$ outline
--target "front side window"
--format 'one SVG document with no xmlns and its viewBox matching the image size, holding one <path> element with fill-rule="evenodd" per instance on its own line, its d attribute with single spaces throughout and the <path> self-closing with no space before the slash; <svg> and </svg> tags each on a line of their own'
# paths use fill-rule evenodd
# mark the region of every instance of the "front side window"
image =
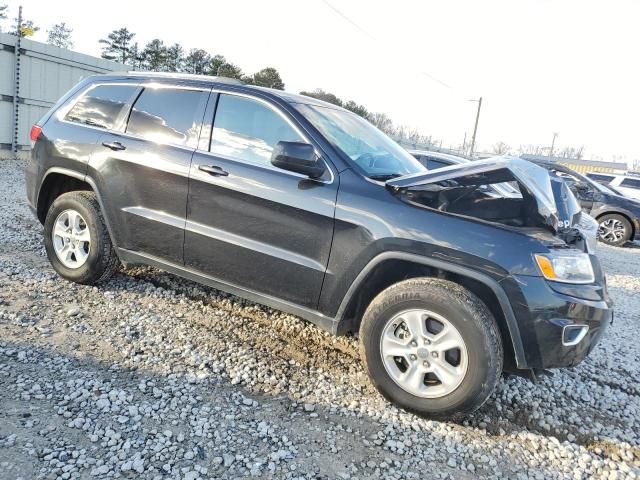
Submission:
<svg viewBox="0 0 640 480">
<path fill-rule="evenodd" d="M 350 112 L 339 109 L 315 105 L 297 104 L 298 109 L 335 147 L 339 149 L 353 161 L 368 178 L 379 180 L 383 180 L 404 175 L 422 172 L 426 171 L 426 167 L 405 150 L 383 133 L 361 117 Z"/>
<path fill-rule="evenodd" d="M 145 88 L 133 106 L 125 132 L 159 143 L 169 143 L 181 145 L 196 146 L 204 108 L 208 92 L 193 90 L 165 88 Z"/>
<path fill-rule="evenodd" d="M 626 178 L 621 182 L 620 186 L 635 189 L 640 189 L 640 179 L 636 179 Z"/>
<path fill-rule="evenodd" d="M 248 162 L 266 165 L 270 164 L 271 156 L 273 149 L 279 141 L 287 141 L 304 142 L 303 138 L 276 112 L 259 101 L 240 96 L 221 94 L 219 98 L 214 121 L 210 151 L 217 154 Z"/>
<path fill-rule="evenodd" d="M 79 99 L 65 116 L 65 120 L 76 123 L 80 123 L 107 129 L 113 128 L 118 117 L 127 103 L 133 95 L 137 88 L 135 85 L 98 85 L 88 91 Z"/>
<path fill-rule="evenodd" d="M 437 159 L 435 159 L 431 157 L 422 157 L 426 159 L 426 164 L 427 169 L 432 170 L 445 167 L 451 165 L 447 163 Z M 425 164 L 424 161 L 420 163 Z"/>
<path fill-rule="evenodd" d="M 606 175 L 598 174 L 594 174 L 590 173 L 586 176 L 594 180 L 601 182 L 610 182 L 613 178 L 614 177 Z"/>
</svg>

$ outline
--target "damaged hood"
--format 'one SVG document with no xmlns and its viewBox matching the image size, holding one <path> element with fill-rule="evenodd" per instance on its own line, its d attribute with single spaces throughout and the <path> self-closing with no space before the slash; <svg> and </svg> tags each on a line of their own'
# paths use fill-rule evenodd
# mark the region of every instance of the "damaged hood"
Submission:
<svg viewBox="0 0 640 480">
<path fill-rule="evenodd" d="M 521 158 L 504 156 L 454 165 L 446 167 L 391 179 L 386 182 L 386 186 L 393 190 L 416 189 L 437 191 L 453 187 L 489 186 L 513 181 L 518 182 L 521 194 L 531 196 L 535 201 L 538 213 L 555 233 L 560 226 L 558 210 L 549 174 L 547 170 Z"/>
</svg>

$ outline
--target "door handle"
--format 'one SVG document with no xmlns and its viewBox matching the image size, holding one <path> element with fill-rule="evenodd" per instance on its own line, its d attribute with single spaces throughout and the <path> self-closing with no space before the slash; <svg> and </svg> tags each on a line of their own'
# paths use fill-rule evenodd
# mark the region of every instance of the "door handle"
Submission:
<svg viewBox="0 0 640 480">
<path fill-rule="evenodd" d="M 121 143 L 117 141 L 113 141 L 115 142 L 102 142 L 103 146 L 115 151 L 121 151 L 126 149 L 126 146 L 125 146 Z"/>
<path fill-rule="evenodd" d="M 229 173 L 218 166 L 204 165 L 199 165 L 198 168 L 200 170 L 214 176 L 227 176 L 230 174 Z"/>
</svg>

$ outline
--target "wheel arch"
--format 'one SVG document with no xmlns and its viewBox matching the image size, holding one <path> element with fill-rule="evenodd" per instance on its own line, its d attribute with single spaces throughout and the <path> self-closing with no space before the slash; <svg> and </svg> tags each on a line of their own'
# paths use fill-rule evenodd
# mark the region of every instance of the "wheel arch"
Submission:
<svg viewBox="0 0 640 480">
<path fill-rule="evenodd" d="M 385 252 L 372 259 L 355 279 L 341 303 L 336 316 L 336 330 L 338 334 L 357 331 L 363 313 L 373 298 L 384 289 L 402 280 L 421 276 L 443 278 L 459 284 L 468 289 L 482 300 L 493 314 L 501 333 L 505 350 L 505 367 L 526 368 L 526 360 L 520 330 L 511 305 L 504 290 L 497 281 L 485 274 L 469 268 L 437 259 L 401 252 Z"/>
<path fill-rule="evenodd" d="M 102 199 L 96 183 L 91 177 L 71 169 L 51 167 L 43 176 L 38 192 L 36 203 L 36 213 L 38 219 L 43 225 L 50 205 L 61 195 L 73 191 L 92 191 L 96 196 L 113 246 L 117 248 L 112 229 L 104 207 Z"/>
</svg>

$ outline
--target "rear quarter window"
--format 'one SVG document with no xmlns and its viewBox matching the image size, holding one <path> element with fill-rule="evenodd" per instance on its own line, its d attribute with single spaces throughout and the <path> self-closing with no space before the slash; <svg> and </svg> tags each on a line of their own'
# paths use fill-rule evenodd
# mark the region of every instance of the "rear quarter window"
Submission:
<svg viewBox="0 0 640 480">
<path fill-rule="evenodd" d="M 625 178 L 621 183 L 620 186 L 635 189 L 640 189 L 640 179 Z"/>
<path fill-rule="evenodd" d="M 113 128 L 117 119 L 126 105 L 131 99 L 138 87 L 134 85 L 98 85 L 84 93 L 76 102 L 63 119 L 71 122 L 84 124 L 107 129 Z"/>
</svg>

